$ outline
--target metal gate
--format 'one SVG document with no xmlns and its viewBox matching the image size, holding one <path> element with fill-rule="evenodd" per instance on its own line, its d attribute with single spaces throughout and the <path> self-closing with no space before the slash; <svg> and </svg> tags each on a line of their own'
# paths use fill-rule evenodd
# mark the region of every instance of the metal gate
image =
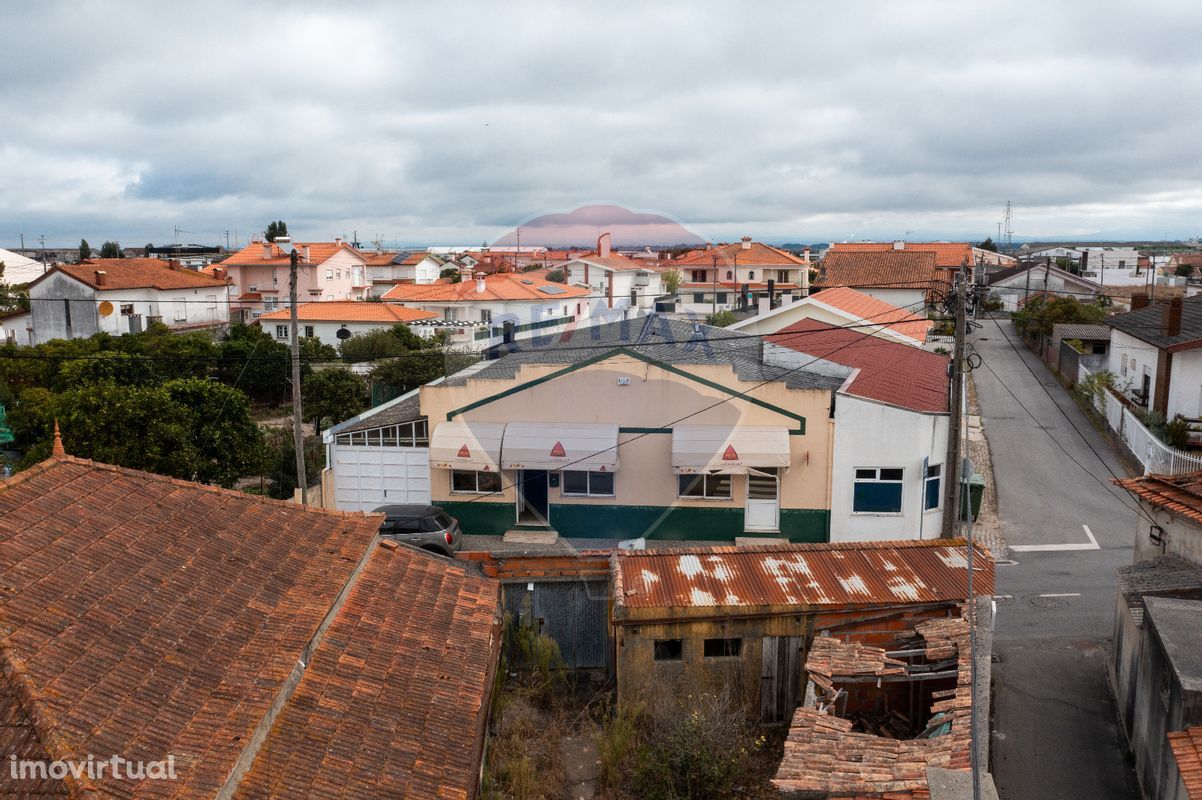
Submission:
<svg viewBox="0 0 1202 800">
<path fill-rule="evenodd" d="M 504 584 L 505 611 L 515 619 L 533 625 L 556 642 L 567 667 L 574 669 L 603 669 L 608 667 L 609 620 L 608 615 L 608 579 Z M 518 654 L 510 653 L 512 659 Z"/>
<path fill-rule="evenodd" d="M 760 720 L 765 723 L 790 722 L 795 709 L 800 703 L 801 681 L 805 638 L 800 636 L 784 636 L 780 637 L 762 637 L 762 665 L 760 691 Z"/>
</svg>

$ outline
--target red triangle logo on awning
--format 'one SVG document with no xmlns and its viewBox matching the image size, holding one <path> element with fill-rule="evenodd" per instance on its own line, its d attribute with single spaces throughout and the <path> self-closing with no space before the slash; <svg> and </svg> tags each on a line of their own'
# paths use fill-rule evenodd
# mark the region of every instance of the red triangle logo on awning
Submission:
<svg viewBox="0 0 1202 800">
<path fill-rule="evenodd" d="M 733 445 L 728 445 L 724 452 L 722 459 L 724 461 L 739 461 L 739 456 Z"/>
<path fill-rule="evenodd" d="M 458 451 L 457 457 L 462 458 L 469 458 L 471 454 L 468 447 L 465 442 Z"/>
<path fill-rule="evenodd" d="M 560 441 L 557 441 L 551 449 L 550 452 L 550 456 L 555 457 L 566 457 L 566 452 L 564 447 Z"/>
<path fill-rule="evenodd" d="M 600 473 L 601 472 L 606 472 L 607 470 L 606 466 L 603 463 L 599 468 Z"/>
</svg>

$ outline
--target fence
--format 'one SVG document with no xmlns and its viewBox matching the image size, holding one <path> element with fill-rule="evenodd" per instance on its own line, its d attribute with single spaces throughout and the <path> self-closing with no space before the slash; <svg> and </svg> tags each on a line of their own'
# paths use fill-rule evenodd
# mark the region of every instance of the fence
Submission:
<svg viewBox="0 0 1202 800">
<path fill-rule="evenodd" d="M 1108 426 L 1129 452 L 1142 466 L 1145 474 L 1182 474 L 1202 470 L 1202 457 L 1175 449 L 1161 442 L 1125 404 L 1111 390 L 1105 390 L 1094 402 L 1096 410 L 1106 418 Z M 1083 380 L 1093 373 L 1083 365 L 1079 365 L 1078 380 Z"/>
</svg>

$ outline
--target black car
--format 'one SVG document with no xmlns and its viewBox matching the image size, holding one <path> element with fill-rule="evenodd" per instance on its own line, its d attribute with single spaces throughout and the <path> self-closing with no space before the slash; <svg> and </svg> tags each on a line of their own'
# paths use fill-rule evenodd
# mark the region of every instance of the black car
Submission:
<svg viewBox="0 0 1202 800">
<path fill-rule="evenodd" d="M 446 513 L 440 506 L 426 505 L 387 505 L 376 508 L 373 513 L 383 513 L 386 518 L 380 528 L 381 537 L 405 543 L 449 557 L 454 555 L 462 547 L 462 536 L 458 520 Z"/>
</svg>

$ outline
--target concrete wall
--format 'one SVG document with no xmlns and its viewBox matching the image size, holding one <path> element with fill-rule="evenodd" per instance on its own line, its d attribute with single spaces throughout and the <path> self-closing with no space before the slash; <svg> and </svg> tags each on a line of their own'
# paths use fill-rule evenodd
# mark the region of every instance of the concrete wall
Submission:
<svg viewBox="0 0 1202 800">
<path fill-rule="evenodd" d="M 1202 350 L 1190 350 L 1172 354 L 1171 378 L 1168 394 L 1167 418 L 1171 418 L 1178 414 L 1189 419 L 1202 418 Z"/>
<path fill-rule="evenodd" d="M 908 289 L 884 287 L 879 288 L 871 287 L 855 287 L 858 291 L 916 314 L 923 314 L 925 301 L 925 291 L 921 289 Z"/>
<path fill-rule="evenodd" d="M 1198 564 L 1202 564 L 1202 525 L 1160 507 L 1151 505 L 1141 500 L 1140 504 L 1146 514 L 1138 517 L 1135 544 L 1135 561 L 1148 560 L 1162 554 L 1178 554 Z M 1163 544 L 1158 546 L 1150 541 L 1149 534 L 1152 524 L 1147 517 L 1152 517 L 1165 532 L 1161 537 Z"/>
<path fill-rule="evenodd" d="M 946 456 L 949 415 L 924 414 L 847 395 L 841 392 L 836 399 L 835 434 L 832 467 L 831 541 L 858 541 L 939 538 L 942 524 L 942 500 L 939 509 L 924 512 L 924 456 L 932 465 L 944 463 Z M 901 514 L 868 514 L 853 512 L 854 479 L 856 467 L 899 467 L 903 469 L 902 510 Z M 941 481 L 947 480 L 946 467 Z"/>
<path fill-rule="evenodd" d="M 59 272 L 54 272 L 30 289 L 32 323 L 35 343 L 43 343 L 54 339 L 85 338 L 99 332 L 99 316 L 97 312 L 96 292 L 90 287 Z M 68 328 L 68 307 L 71 324 Z"/>
<path fill-rule="evenodd" d="M 690 425 L 770 425 L 798 429 L 798 420 L 632 357 L 618 356 L 582 368 L 454 416 L 463 421 L 603 422 L 623 425 L 614 497 L 564 497 L 558 487 L 549 491 L 551 525 L 565 535 L 633 538 L 644 535 L 660 538 L 729 539 L 742 534 L 747 476 L 734 476 L 729 500 L 678 499 L 677 478 L 671 468 L 671 432 L 661 427 L 689 412 L 726 401 L 687 420 Z M 797 540 L 824 541 L 829 504 L 830 392 L 787 389 L 783 383 L 769 383 L 755 389 L 755 399 L 806 417 L 806 434 L 789 436 L 792 466 L 781 475 L 781 533 Z M 501 533 L 516 521 L 514 473 L 504 472 L 505 491 L 480 499 L 451 493 L 449 470 L 432 471 L 432 501 L 460 511 L 468 532 Z M 516 381 L 468 380 L 465 385 L 436 384 L 422 387 L 422 413 L 429 417 L 431 430 L 454 410 L 562 369 L 563 365 L 523 365 Z M 738 380 L 728 366 L 688 366 L 690 373 L 735 390 L 756 386 Z M 618 378 L 628 378 L 629 384 L 619 385 Z"/>
<path fill-rule="evenodd" d="M 1142 384 L 1142 377 L 1145 373 L 1150 376 L 1150 395 L 1148 399 L 1148 408 L 1153 408 L 1156 390 L 1156 371 L 1158 356 L 1157 348 L 1117 329 L 1113 329 L 1112 333 L 1108 363 L 1108 370 L 1115 375 L 1116 388 L 1129 397 L 1132 391 L 1140 389 Z"/>
</svg>

